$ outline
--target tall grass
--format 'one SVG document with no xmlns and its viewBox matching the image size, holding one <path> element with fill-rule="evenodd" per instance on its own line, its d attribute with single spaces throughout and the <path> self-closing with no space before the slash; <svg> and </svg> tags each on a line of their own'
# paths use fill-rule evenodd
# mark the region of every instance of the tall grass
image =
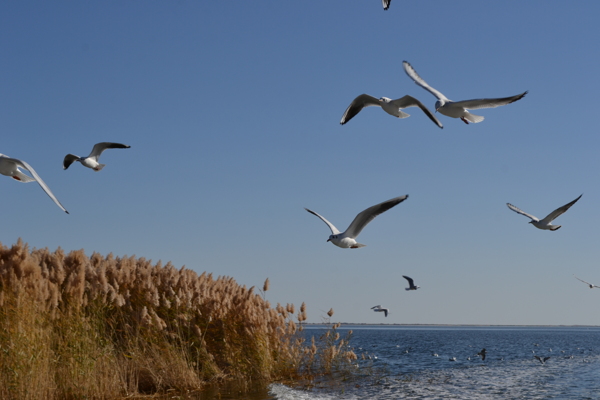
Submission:
<svg viewBox="0 0 600 400">
<path fill-rule="evenodd" d="M 293 304 L 271 306 L 265 297 L 269 284 L 267 279 L 260 294 L 228 277 L 217 277 L 162 263 L 153 264 L 145 258 L 104 256 L 94 252 L 89 258 L 82 250 L 65 254 L 60 248 L 53 252 L 46 249 L 30 249 L 20 240 L 9 248 L 0 244 L 0 399 L 41 399 L 110 398 L 177 391 L 200 390 L 207 385 L 226 382 L 244 382 L 247 386 L 259 382 L 295 379 L 330 372 L 333 366 L 351 364 L 357 357 L 333 329 L 331 337 L 317 346 L 314 339 L 309 344 L 299 332 L 307 317 L 304 303 L 296 315 Z"/>
</svg>

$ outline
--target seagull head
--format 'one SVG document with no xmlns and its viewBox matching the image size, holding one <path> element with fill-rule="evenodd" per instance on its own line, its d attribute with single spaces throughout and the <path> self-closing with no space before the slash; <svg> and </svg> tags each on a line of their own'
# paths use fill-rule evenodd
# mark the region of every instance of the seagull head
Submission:
<svg viewBox="0 0 600 400">
<path fill-rule="evenodd" d="M 387 103 L 389 103 L 393 100 L 391 99 L 386 97 L 382 97 L 381 96 L 380 101 Z"/>
<path fill-rule="evenodd" d="M 328 240 L 326 241 L 329 242 L 337 238 L 337 236 L 335 235 L 330 235 Z"/>
<path fill-rule="evenodd" d="M 445 102 L 443 100 L 439 100 L 437 102 L 436 100 L 435 108 L 436 113 L 440 107 L 444 106 Z"/>
</svg>

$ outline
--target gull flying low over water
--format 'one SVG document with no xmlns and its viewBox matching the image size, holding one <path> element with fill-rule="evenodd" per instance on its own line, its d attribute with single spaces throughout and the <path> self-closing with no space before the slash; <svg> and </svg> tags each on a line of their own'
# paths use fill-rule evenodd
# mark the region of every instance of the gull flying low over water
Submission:
<svg viewBox="0 0 600 400">
<path fill-rule="evenodd" d="M 551 357 L 549 356 L 545 357 L 541 357 L 536 355 L 536 356 L 533 357 L 535 358 L 541 362 L 543 364 Z"/>
<path fill-rule="evenodd" d="M 547 215 L 544 219 L 540 220 L 536 217 L 521 210 L 515 206 L 509 203 L 507 203 L 508 208 L 514 211 L 519 214 L 523 215 L 531 219 L 530 223 L 534 225 L 538 229 L 555 231 L 561 227 L 561 225 L 551 225 L 552 221 L 564 213 L 582 197 L 581 195 L 571 202 L 563 206 L 558 208 Z"/>
<path fill-rule="evenodd" d="M 482 361 L 484 361 L 486 357 L 486 350 L 484 347 L 480 352 L 475 355 L 482 357 Z"/>
<path fill-rule="evenodd" d="M 442 124 L 430 110 L 418 100 L 408 95 L 395 100 L 385 97 L 378 99 L 367 94 L 362 94 L 355 98 L 345 111 L 340 122 L 341 126 L 349 121 L 360 112 L 363 108 L 373 106 L 379 106 L 386 112 L 391 115 L 400 118 L 406 118 L 410 116 L 410 114 L 403 112 L 402 109 L 412 107 L 419 107 L 438 127 L 443 128 Z"/>
<path fill-rule="evenodd" d="M 588 285 L 590 289 L 596 288 L 600 288 L 600 286 L 595 285 L 585 281 L 579 278 L 574 275 L 575 278 L 584 283 Z"/>
<path fill-rule="evenodd" d="M 442 93 L 428 85 L 417 73 L 411 65 L 407 61 L 403 61 L 404 69 L 406 73 L 415 83 L 431 93 L 438 99 L 435 105 L 435 109 L 444 115 L 454 118 L 459 118 L 467 124 L 472 123 L 478 123 L 484 120 L 484 117 L 469 113 L 468 109 L 472 109 L 493 108 L 509 104 L 519 100 L 525 96 L 528 92 L 526 91 L 518 95 L 501 98 L 489 98 L 460 101 L 455 102 L 445 97 Z"/>
<path fill-rule="evenodd" d="M 341 248 L 356 248 L 365 247 L 366 245 L 356 242 L 356 238 L 367 224 L 371 222 L 375 217 L 392 208 L 408 198 L 408 194 L 403 196 L 397 197 L 368 208 L 357 215 L 345 232 L 341 233 L 335 226 L 326 219 L 317 213 L 307 208 L 305 210 L 321 219 L 330 229 L 332 233 L 327 241 Z"/>
<path fill-rule="evenodd" d="M 63 164 L 63 168 L 66 170 L 73 162 L 78 161 L 84 166 L 92 169 L 95 171 L 100 171 L 105 165 L 98 162 L 99 158 L 103 151 L 107 149 L 120 148 L 130 148 L 130 146 L 118 143 L 105 142 L 101 142 L 94 145 L 94 146 L 90 154 L 86 157 L 80 157 L 72 154 L 68 154 L 64 159 Z"/>
<path fill-rule="evenodd" d="M 419 286 L 415 286 L 414 284 L 414 280 L 411 278 L 407 276 L 403 275 L 403 279 L 404 278 L 408 281 L 409 287 L 404 289 L 408 291 L 411 290 L 416 290 L 421 287 Z"/>
<path fill-rule="evenodd" d="M 386 318 L 388 315 L 389 308 L 382 308 L 380 307 L 382 306 L 378 305 L 371 308 L 371 309 L 376 312 L 384 312 Z"/>
<path fill-rule="evenodd" d="M 0 153 L 0 174 L 12 177 L 14 179 L 20 182 L 26 183 L 36 181 L 46 193 L 56 204 L 60 208 L 68 214 L 68 212 L 62 205 L 55 196 L 47 185 L 30 165 L 24 161 L 15 158 L 11 158 Z M 19 168 L 22 168 L 30 172 L 33 178 L 23 173 Z"/>
</svg>

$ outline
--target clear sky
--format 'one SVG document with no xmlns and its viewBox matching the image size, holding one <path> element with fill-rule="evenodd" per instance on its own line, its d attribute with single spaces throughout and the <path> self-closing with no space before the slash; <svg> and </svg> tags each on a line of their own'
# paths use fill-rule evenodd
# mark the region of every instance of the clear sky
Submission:
<svg viewBox="0 0 600 400">
<path fill-rule="evenodd" d="M 600 135 L 597 128 L 600 54 L 600 3 L 555 1 L 426 1 L 394 0 L 386 12 L 378 0 L 298 1 L 124 1 L 3 2 L 0 6 L 0 152 L 30 162 L 71 214 L 64 214 L 35 183 L 23 184 L 0 176 L 3 205 L 0 242 L 10 246 L 20 237 L 32 246 L 141 257 L 233 277 L 241 284 L 260 287 L 268 276 L 272 285 L 266 297 L 273 303 L 307 303 L 308 322 L 319 322 L 332 306 L 335 321 L 375 323 L 521 324 L 600 324 L 600 289 L 590 290 L 572 275 L 600 285 L 600 187 L 598 183 Z M 409 80 L 402 68 L 402 61 L 407 59 L 427 82 L 453 100 L 510 96 L 529 90 L 527 97 L 505 107 L 475 111 L 487 119 L 472 125 L 437 114 L 445 127 L 439 130 L 418 108 L 407 109 L 412 116 L 401 121 L 376 108 L 367 108 L 343 127 L 338 123 L 346 107 L 359 93 L 398 98 L 410 93 L 433 110 L 436 98 Z M 326 225 L 303 209 L 310 207 L 344 231 L 357 213 L 370 206 L 405 193 L 411 197 L 369 224 L 358 239 L 368 246 L 357 250 L 339 249 L 326 241 L 330 233 Z M 99 173 L 75 164 L 63 172 L 62 160 L 67 153 L 84 156 L 101 140 L 131 144 L 131 149 L 106 150 L 100 161 L 108 165 Z M 506 207 L 507 201 L 540 218 L 583 193 L 581 200 L 555 222 L 564 226 L 556 232 L 540 231 Z M 412 276 L 421 289 L 406 293 L 404 275 Z M 388 318 L 369 309 L 378 303 L 392 311 Z"/>
</svg>

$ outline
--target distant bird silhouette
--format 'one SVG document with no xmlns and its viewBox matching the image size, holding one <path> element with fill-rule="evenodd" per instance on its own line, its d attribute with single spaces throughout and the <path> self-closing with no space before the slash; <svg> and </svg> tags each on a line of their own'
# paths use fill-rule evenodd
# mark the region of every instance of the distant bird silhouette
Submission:
<svg viewBox="0 0 600 400">
<path fill-rule="evenodd" d="M 600 286 L 595 285 L 585 281 L 579 278 L 574 275 L 575 278 L 584 283 L 588 285 L 590 289 L 596 288 L 600 288 Z"/>
<path fill-rule="evenodd" d="M 546 364 L 545 363 L 549 358 L 550 360 L 550 356 L 546 357 L 534 356 L 534 358 L 535 358 L 541 362 L 542 364 Z"/>
<path fill-rule="evenodd" d="M 383 9 L 386 10 L 389 8 L 391 1 L 392 0 L 382 0 Z"/>
<path fill-rule="evenodd" d="M 482 359 L 482 361 L 485 360 L 486 356 L 486 350 L 484 347 L 478 354 L 477 352 L 477 356 L 480 356 Z"/>
<path fill-rule="evenodd" d="M 388 313 L 389 309 L 385 308 L 381 308 L 381 306 L 379 305 L 372 307 L 373 311 L 378 312 L 384 312 L 386 318 L 388 315 Z"/>
<path fill-rule="evenodd" d="M 95 171 L 100 171 L 105 165 L 98 162 L 99 158 L 103 151 L 107 149 L 120 148 L 130 148 L 130 146 L 118 143 L 105 142 L 101 142 L 94 145 L 94 146 L 90 154 L 86 157 L 80 157 L 72 154 L 68 154 L 64 159 L 63 163 L 63 167 L 66 171 L 73 162 L 78 161 L 84 166 L 92 169 Z"/>
<path fill-rule="evenodd" d="M 404 278 L 408 281 L 409 287 L 404 289 L 408 291 L 411 290 L 416 290 L 421 287 L 417 286 L 415 286 L 413 279 L 407 276 L 403 275 L 403 279 Z"/>
</svg>

